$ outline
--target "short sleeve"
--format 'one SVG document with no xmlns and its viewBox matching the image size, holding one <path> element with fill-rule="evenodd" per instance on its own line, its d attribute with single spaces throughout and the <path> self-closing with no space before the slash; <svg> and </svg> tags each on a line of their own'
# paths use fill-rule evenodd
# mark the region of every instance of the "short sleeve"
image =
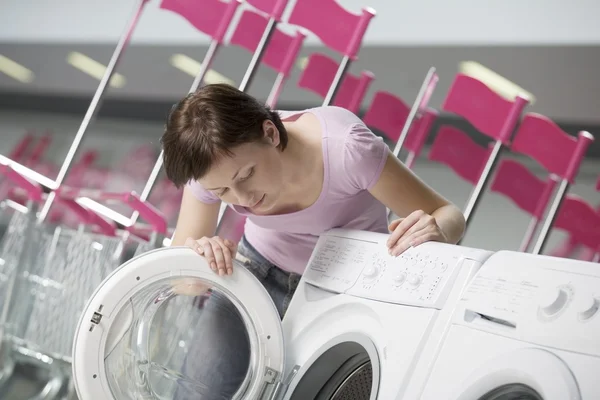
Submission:
<svg viewBox="0 0 600 400">
<path fill-rule="evenodd" d="M 213 193 L 203 188 L 198 182 L 194 181 L 190 181 L 187 185 L 193 195 L 200 201 L 204 203 L 213 204 L 219 202 L 220 198 Z"/>
<path fill-rule="evenodd" d="M 382 138 L 376 135 L 367 127 L 363 123 L 353 124 L 345 141 L 343 162 L 344 170 L 347 175 L 349 184 L 359 190 L 367 190 L 372 188 L 378 181 L 386 162 L 389 148 Z"/>
</svg>

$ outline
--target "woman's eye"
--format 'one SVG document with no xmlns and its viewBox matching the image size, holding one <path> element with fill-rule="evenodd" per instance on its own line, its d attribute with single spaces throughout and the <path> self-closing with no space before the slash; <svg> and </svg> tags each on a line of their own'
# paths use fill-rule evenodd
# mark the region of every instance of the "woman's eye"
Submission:
<svg viewBox="0 0 600 400">
<path fill-rule="evenodd" d="M 244 181 L 248 179 L 252 176 L 254 172 L 254 168 L 252 168 L 247 176 L 241 179 L 243 181 Z"/>
<path fill-rule="evenodd" d="M 223 189 L 220 193 L 219 191 L 218 196 L 222 196 L 229 190 L 227 188 Z"/>
</svg>

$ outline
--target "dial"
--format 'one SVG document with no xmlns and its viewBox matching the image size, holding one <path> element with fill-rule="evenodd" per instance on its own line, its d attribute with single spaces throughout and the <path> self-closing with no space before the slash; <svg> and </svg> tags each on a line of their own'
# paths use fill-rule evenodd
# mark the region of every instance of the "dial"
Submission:
<svg viewBox="0 0 600 400">
<path fill-rule="evenodd" d="M 409 283 L 413 286 L 418 286 L 421 284 L 422 280 L 423 279 L 421 275 L 414 275 L 409 279 Z"/>
<path fill-rule="evenodd" d="M 367 267 L 364 269 L 363 274 L 366 278 L 371 278 L 375 277 L 378 273 L 378 269 L 376 266 L 372 265 Z"/>
<path fill-rule="evenodd" d="M 593 297 L 587 299 L 586 303 L 580 309 L 578 313 L 579 319 L 583 321 L 586 321 L 592 318 L 597 313 L 600 308 L 600 298 Z"/>
<path fill-rule="evenodd" d="M 570 299 L 570 292 L 569 288 L 565 287 L 557 287 L 559 288 L 554 288 L 547 292 L 542 299 L 539 305 L 539 309 L 542 314 L 547 317 L 552 317 L 558 314 L 568 303 Z"/>
<path fill-rule="evenodd" d="M 393 278 L 393 284 L 396 286 L 400 286 L 406 281 L 407 275 L 405 272 L 401 272 Z"/>
</svg>

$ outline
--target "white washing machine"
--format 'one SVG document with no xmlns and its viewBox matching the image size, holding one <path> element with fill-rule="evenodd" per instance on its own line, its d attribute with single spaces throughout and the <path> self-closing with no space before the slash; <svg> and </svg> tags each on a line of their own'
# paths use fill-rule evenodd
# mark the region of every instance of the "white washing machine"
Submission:
<svg viewBox="0 0 600 400">
<path fill-rule="evenodd" d="M 206 326 L 209 306 L 216 298 L 225 299 L 233 305 L 239 318 L 239 325 L 229 329 L 243 331 L 248 347 L 246 362 L 231 366 L 240 374 L 234 399 L 273 399 L 296 400 L 319 399 L 391 399 L 406 390 L 416 363 L 434 362 L 435 351 L 422 352 L 428 340 L 439 343 L 450 321 L 452 312 L 466 284 L 492 252 L 436 243 L 425 243 L 397 258 L 389 256 L 385 244 L 389 235 L 359 231 L 333 230 L 321 236 L 282 323 L 265 287 L 248 271 L 238 264 L 232 276 L 220 277 L 210 270 L 203 258 L 188 248 L 166 248 L 152 251 L 127 262 L 103 282 L 86 305 L 75 336 L 73 362 L 74 383 L 80 399 L 178 399 L 178 392 L 184 386 L 193 393 L 193 399 L 205 399 L 211 383 L 197 380 L 187 365 L 206 362 L 197 346 L 208 348 L 219 345 L 200 334 Z M 205 292 L 194 296 L 176 294 L 190 285 Z"/>
<path fill-rule="evenodd" d="M 487 260 L 464 292 L 457 308 L 449 331 L 422 393 L 415 387 L 408 398 L 426 400 L 596 400 L 600 398 L 600 264 L 506 251 L 499 251 Z"/>
</svg>

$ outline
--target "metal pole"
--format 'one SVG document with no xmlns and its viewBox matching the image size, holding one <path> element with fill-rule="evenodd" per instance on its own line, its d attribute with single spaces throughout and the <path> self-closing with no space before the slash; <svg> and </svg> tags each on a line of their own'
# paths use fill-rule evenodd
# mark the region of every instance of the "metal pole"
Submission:
<svg viewBox="0 0 600 400">
<path fill-rule="evenodd" d="M 277 25 L 277 19 L 270 17 L 268 21 L 265 29 L 255 52 L 254 53 L 252 58 L 239 87 L 239 91 L 246 92 L 251 84 L 260 63 L 266 51 L 268 44 L 273 33 Z"/>
<path fill-rule="evenodd" d="M 277 76 L 273 86 L 268 96 L 266 103 L 270 108 L 274 108 L 276 104 L 286 78 L 284 73 L 279 73 Z"/>
<path fill-rule="evenodd" d="M 324 106 L 328 106 L 332 103 L 343 80 L 345 74 L 351 65 L 351 61 L 350 57 L 346 55 L 342 59 L 335 76 L 330 87 L 322 105 Z"/>
<path fill-rule="evenodd" d="M 419 91 L 416 99 L 412 106 L 395 147 L 393 153 L 397 158 L 407 137 L 409 131 L 416 117 L 418 112 L 422 107 L 422 103 L 424 98 L 427 94 L 429 84 L 436 72 L 436 67 L 431 67 L 428 72 L 424 81 Z"/>
<path fill-rule="evenodd" d="M 201 85 L 205 76 L 218 52 L 220 45 L 219 41 L 215 40 L 212 40 L 202 62 L 200 70 L 196 76 L 190 88 L 188 93 L 194 93 Z M 164 151 L 161 150 L 149 177 L 140 195 L 140 200 L 144 202 L 148 200 L 160 173 L 163 165 L 163 157 Z M 134 225 L 139 217 L 139 212 L 134 211 L 129 222 L 130 226 Z"/>
<path fill-rule="evenodd" d="M 206 74 L 210 68 L 212 62 L 216 56 L 219 48 L 220 48 L 220 43 L 216 40 L 212 40 L 202 62 L 200 70 L 196 76 L 190 89 L 189 93 L 195 92 L 199 88 L 203 81 Z"/>
<path fill-rule="evenodd" d="M 539 223 L 539 221 L 537 217 L 532 217 L 529 224 L 526 232 L 520 246 L 519 251 L 522 252 L 526 252 L 528 248 L 529 248 L 534 235 Z"/>
<path fill-rule="evenodd" d="M 478 207 L 482 193 L 489 185 L 491 181 L 491 177 L 497 163 L 498 156 L 500 155 L 503 145 L 501 141 L 496 141 L 493 147 L 479 180 L 476 185 L 469 199 L 464 212 L 464 215 L 467 227 L 471 216 Z"/>
<path fill-rule="evenodd" d="M 563 179 L 561 182 L 557 192 L 552 203 L 548 214 L 545 220 L 533 250 L 532 253 L 536 255 L 541 254 L 546 246 L 550 231 L 553 225 L 556 218 L 564 197 L 570 186 L 568 179 Z"/>
<path fill-rule="evenodd" d="M 97 114 L 98 109 L 101 104 L 108 85 L 115 71 L 121 57 L 129 42 L 141 15 L 143 7 L 148 0 L 141 0 L 136 8 L 134 13 L 124 33 L 123 33 L 111 58 L 104 74 L 88 108 L 81 124 L 69 149 L 57 176 L 52 189 L 56 189 L 61 186 L 72 164 L 74 158 L 81 144 L 83 138 L 90 124 Z M 56 196 L 53 190 L 49 194 L 38 215 L 38 222 L 44 221 Z"/>
</svg>

